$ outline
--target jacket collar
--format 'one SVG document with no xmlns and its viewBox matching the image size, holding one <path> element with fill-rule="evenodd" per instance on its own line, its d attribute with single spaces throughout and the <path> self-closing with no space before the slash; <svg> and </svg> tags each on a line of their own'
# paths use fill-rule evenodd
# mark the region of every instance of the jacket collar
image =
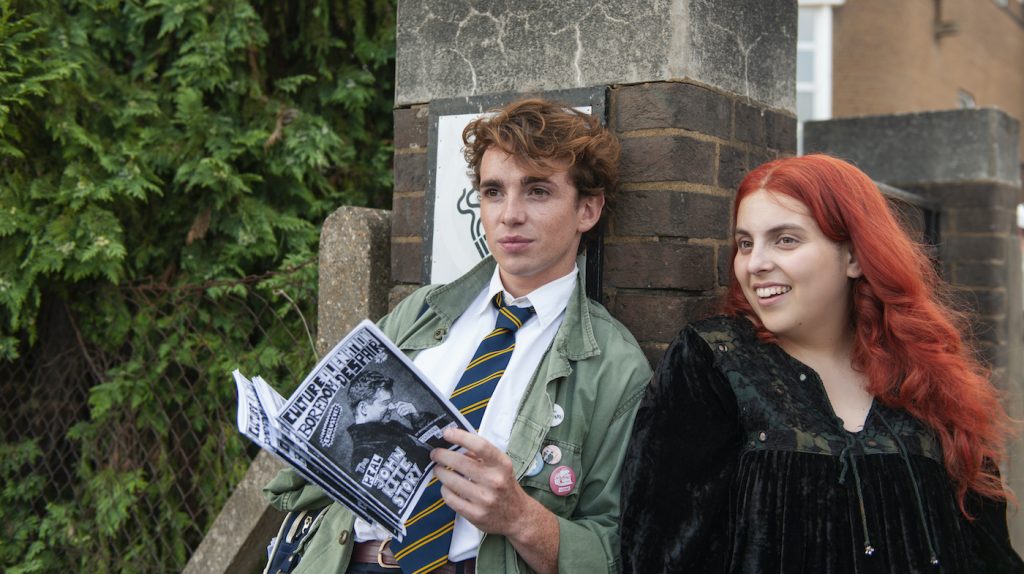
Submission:
<svg viewBox="0 0 1024 574">
<path fill-rule="evenodd" d="M 577 281 L 566 308 L 566 314 L 562 324 L 555 336 L 552 346 L 560 355 L 569 360 L 580 360 L 601 354 L 594 335 L 585 283 L 586 255 L 582 254 L 577 257 L 578 274 Z M 426 298 L 426 302 L 448 328 L 463 313 L 476 294 L 487 287 L 497 265 L 492 256 L 488 256 L 459 278 L 432 291 Z"/>
</svg>

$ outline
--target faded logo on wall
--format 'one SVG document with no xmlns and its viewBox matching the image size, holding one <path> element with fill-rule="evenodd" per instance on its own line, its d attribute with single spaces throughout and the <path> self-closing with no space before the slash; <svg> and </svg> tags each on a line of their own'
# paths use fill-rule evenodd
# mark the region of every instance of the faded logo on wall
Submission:
<svg viewBox="0 0 1024 574">
<path fill-rule="evenodd" d="M 480 206 L 479 195 L 475 189 L 464 188 L 459 198 L 456 208 L 459 213 L 465 216 L 468 229 L 469 236 L 481 259 L 485 257 L 489 254 L 489 249 L 486 242 L 486 238 L 482 226 L 482 221 L 480 215 Z"/>
<path fill-rule="evenodd" d="M 479 214 L 479 198 L 469 175 L 469 168 L 463 156 L 462 131 L 479 113 L 439 116 L 438 121 L 436 146 L 435 187 L 430 283 L 447 283 L 460 276 L 489 253 Z"/>
</svg>

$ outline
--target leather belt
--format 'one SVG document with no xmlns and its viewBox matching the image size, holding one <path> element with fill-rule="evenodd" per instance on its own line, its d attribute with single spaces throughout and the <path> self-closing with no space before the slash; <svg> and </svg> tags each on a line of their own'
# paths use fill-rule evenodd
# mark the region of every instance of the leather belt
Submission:
<svg viewBox="0 0 1024 574">
<path fill-rule="evenodd" d="M 390 548 L 389 540 L 382 541 L 374 540 L 375 541 L 357 542 L 354 546 L 352 557 L 352 562 L 374 564 L 386 569 L 396 569 L 400 568 Z M 448 562 L 434 570 L 431 574 L 475 574 L 475 557 L 456 563 Z"/>
<path fill-rule="evenodd" d="M 390 540 L 372 540 L 374 541 L 358 542 L 354 545 L 352 557 L 352 561 L 359 563 L 376 564 L 382 568 L 391 569 L 398 569 L 399 566 L 390 548 Z"/>
</svg>

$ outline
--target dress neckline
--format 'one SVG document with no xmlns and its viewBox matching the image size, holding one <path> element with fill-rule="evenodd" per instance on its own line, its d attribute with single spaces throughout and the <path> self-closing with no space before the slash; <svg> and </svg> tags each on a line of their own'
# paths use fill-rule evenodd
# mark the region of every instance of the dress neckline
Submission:
<svg viewBox="0 0 1024 574">
<path fill-rule="evenodd" d="M 801 382 L 806 383 L 811 379 L 828 414 L 842 432 L 856 437 L 864 433 L 873 417 L 877 401 L 873 394 L 867 411 L 861 424 L 859 430 L 850 430 L 846 428 L 844 420 L 837 414 L 822 380 L 817 371 L 787 352 L 776 343 L 767 343 L 772 347 L 797 369 L 802 378 Z"/>
</svg>

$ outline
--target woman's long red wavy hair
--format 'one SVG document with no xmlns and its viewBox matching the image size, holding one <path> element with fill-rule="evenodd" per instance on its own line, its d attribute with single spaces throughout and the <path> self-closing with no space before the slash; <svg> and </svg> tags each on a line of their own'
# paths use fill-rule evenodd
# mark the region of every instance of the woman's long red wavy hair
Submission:
<svg viewBox="0 0 1024 574">
<path fill-rule="evenodd" d="M 761 189 L 795 198 L 804 204 L 825 235 L 833 241 L 848 243 L 864 274 L 851 282 L 851 322 L 856 332 L 852 366 L 869 378 L 869 392 L 884 404 L 903 409 L 927 424 L 941 441 L 946 468 L 956 488 L 960 509 L 969 516 L 964 501 L 969 490 L 996 500 L 1008 497 L 995 470 L 1004 456 L 1009 420 L 992 383 L 960 333 L 965 318 L 941 300 L 939 292 L 943 284 L 923 250 L 905 234 L 876 185 L 860 170 L 846 162 L 823 154 L 772 161 L 753 170 L 739 185 L 732 220 L 735 227 L 738 207 L 745 197 Z M 772 336 L 761 327 L 733 272 L 725 303 L 725 312 L 752 318 L 769 340 Z"/>
</svg>

